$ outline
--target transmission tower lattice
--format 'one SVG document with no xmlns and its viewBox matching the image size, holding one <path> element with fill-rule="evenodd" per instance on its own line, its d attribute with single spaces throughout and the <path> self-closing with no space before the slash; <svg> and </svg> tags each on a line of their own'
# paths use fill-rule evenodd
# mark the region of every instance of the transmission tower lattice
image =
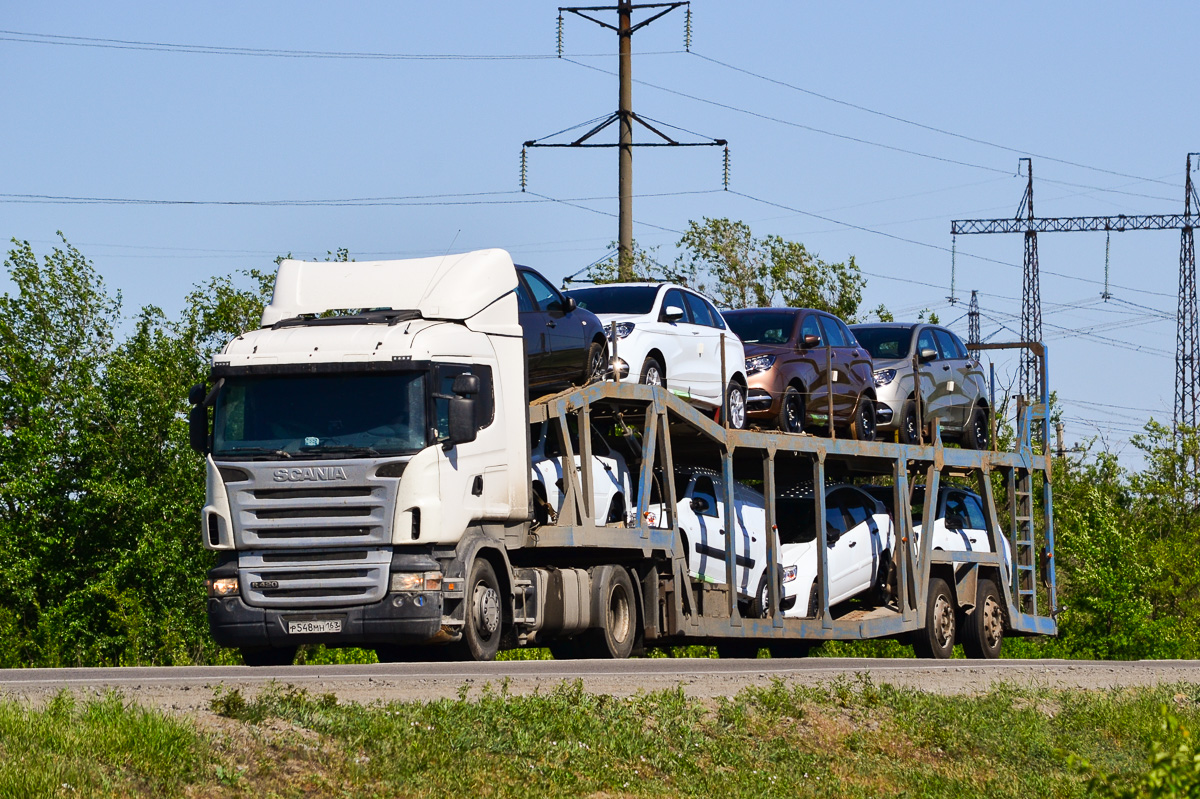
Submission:
<svg viewBox="0 0 1200 799">
<path fill-rule="evenodd" d="M 968 339 L 967 348 L 970 355 L 977 360 L 979 359 L 980 351 L 978 346 L 981 341 L 980 322 L 980 316 L 977 293 L 977 290 L 972 290 L 968 310 Z"/>
<path fill-rule="evenodd" d="M 1187 159 L 1187 172 L 1185 184 L 1185 218 L 1188 222 L 1182 227 L 1180 262 L 1177 319 L 1176 382 L 1173 422 L 1175 429 L 1186 428 L 1194 431 L 1197 421 L 1197 356 L 1200 352 L 1200 332 L 1197 327 L 1197 298 L 1194 241 L 1192 219 L 1193 211 L 1200 211 L 1200 205 L 1192 179 L 1192 156 L 1200 154 L 1190 153 Z M 1193 474 L 1196 470 L 1196 465 L 1193 461 Z"/>
</svg>

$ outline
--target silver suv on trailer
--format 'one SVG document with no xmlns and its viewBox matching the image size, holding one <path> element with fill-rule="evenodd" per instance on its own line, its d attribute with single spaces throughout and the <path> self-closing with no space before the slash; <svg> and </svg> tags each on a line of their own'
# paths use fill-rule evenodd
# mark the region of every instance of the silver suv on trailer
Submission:
<svg viewBox="0 0 1200 799">
<path fill-rule="evenodd" d="M 918 443 L 920 425 L 929 425 L 937 418 L 945 438 L 959 441 L 966 448 L 983 449 L 987 447 L 990 428 L 987 385 L 980 363 L 969 356 L 961 340 L 950 330 L 936 325 L 905 323 L 873 323 L 850 326 L 856 338 L 872 355 L 877 397 L 876 410 L 878 435 L 882 438 L 896 432 L 901 443 Z M 922 419 L 919 423 L 914 378 L 914 362 L 920 373 Z"/>
</svg>

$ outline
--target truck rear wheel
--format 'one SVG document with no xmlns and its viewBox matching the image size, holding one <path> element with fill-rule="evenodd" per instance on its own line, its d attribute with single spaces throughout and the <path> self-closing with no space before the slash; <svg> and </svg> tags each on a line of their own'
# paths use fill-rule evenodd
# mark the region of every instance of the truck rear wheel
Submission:
<svg viewBox="0 0 1200 799">
<path fill-rule="evenodd" d="M 990 659 L 999 658 L 1001 649 L 1005 624 L 1003 608 L 994 582 L 989 579 L 980 579 L 977 586 L 976 603 L 974 610 L 963 618 L 963 650 L 968 658 Z"/>
<path fill-rule="evenodd" d="M 636 598 L 628 571 L 623 567 L 618 566 L 605 569 L 597 592 L 598 626 L 584 635 L 583 652 L 588 657 L 602 659 L 624 659 L 630 657 L 637 633 L 637 611 Z"/>
<path fill-rule="evenodd" d="M 477 557 L 472 567 L 465 596 L 466 603 L 463 636 L 460 646 L 465 659 L 477 661 L 492 661 L 498 652 L 502 631 L 503 609 L 498 581 L 493 566 L 486 560 Z"/>
<path fill-rule="evenodd" d="M 956 610 L 953 596 L 947 583 L 942 578 L 932 577 L 929 583 L 925 623 L 924 628 L 916 632 L 913 642 L 914 652 L 918 658 L 929 658 L 946 659 L 951 657 L 955 643 L 956 623 Z"/>
</svg>

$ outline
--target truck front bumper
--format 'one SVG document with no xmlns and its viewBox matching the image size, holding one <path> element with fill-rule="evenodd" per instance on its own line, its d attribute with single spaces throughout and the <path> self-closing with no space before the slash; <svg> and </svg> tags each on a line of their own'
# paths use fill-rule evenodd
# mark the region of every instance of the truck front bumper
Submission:
<svg viewBox="0 0 1200 799">
<path fill-rule="evenodd" d="M 371 646 L 387 644 L 419 644 L 442 638 L 443 602 L 440 592 L 389 593 L 381 601 L 366 605 L 298 611 L 260 608 L 247 605 L 239 595 L 208 599 L 208 614 L 211 632 L 217 644 L 224 647 L 275 648 L 312 644 Z M 289 632 L 289 622 L 328 622 L 341 621 L 339 632 Z"/>
</svg>

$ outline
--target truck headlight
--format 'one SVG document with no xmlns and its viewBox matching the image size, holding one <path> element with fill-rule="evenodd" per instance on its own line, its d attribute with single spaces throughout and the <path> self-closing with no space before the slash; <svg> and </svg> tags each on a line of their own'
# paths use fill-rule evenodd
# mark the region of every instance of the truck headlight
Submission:
<svg viewBox="0 0 1200 799">
<path fill-rule="evenodd" d="M 237 577 L 227 577 L 214 580 L 206 580 L 206 588 L 210 597 L 224 597 L 239 593 L 239 581 Z"/>
<path fill-rule="evenodd" d="M 756 373 L 769 370 L 776 361 L 776 356 L 771 354 L 765 354 L 745 358 L 745 365 L 748 376 Z"/>
<path fill-rule="evenodd" d="M 442 571 L 428 571 L 426 572 L 403 572 L 393 573 L 391 577 L 391 592 L 398 592 L 437 591 L 441 589 Z"/>
<path fill-rule="evenodd" d="M 797 577 L 798 571 L 798 567 L 794 565 L 784 567 L 784 573 L 783 582 L 789 582 L 794 581 Z"/>
<path fill-rule="evenodd" d="M 877 387 L 881 387 L 890 384 L 895 378 L 897 373 L 897 369 L 881 369 L 873 372 L 874 382 Z"/>
</svg>

